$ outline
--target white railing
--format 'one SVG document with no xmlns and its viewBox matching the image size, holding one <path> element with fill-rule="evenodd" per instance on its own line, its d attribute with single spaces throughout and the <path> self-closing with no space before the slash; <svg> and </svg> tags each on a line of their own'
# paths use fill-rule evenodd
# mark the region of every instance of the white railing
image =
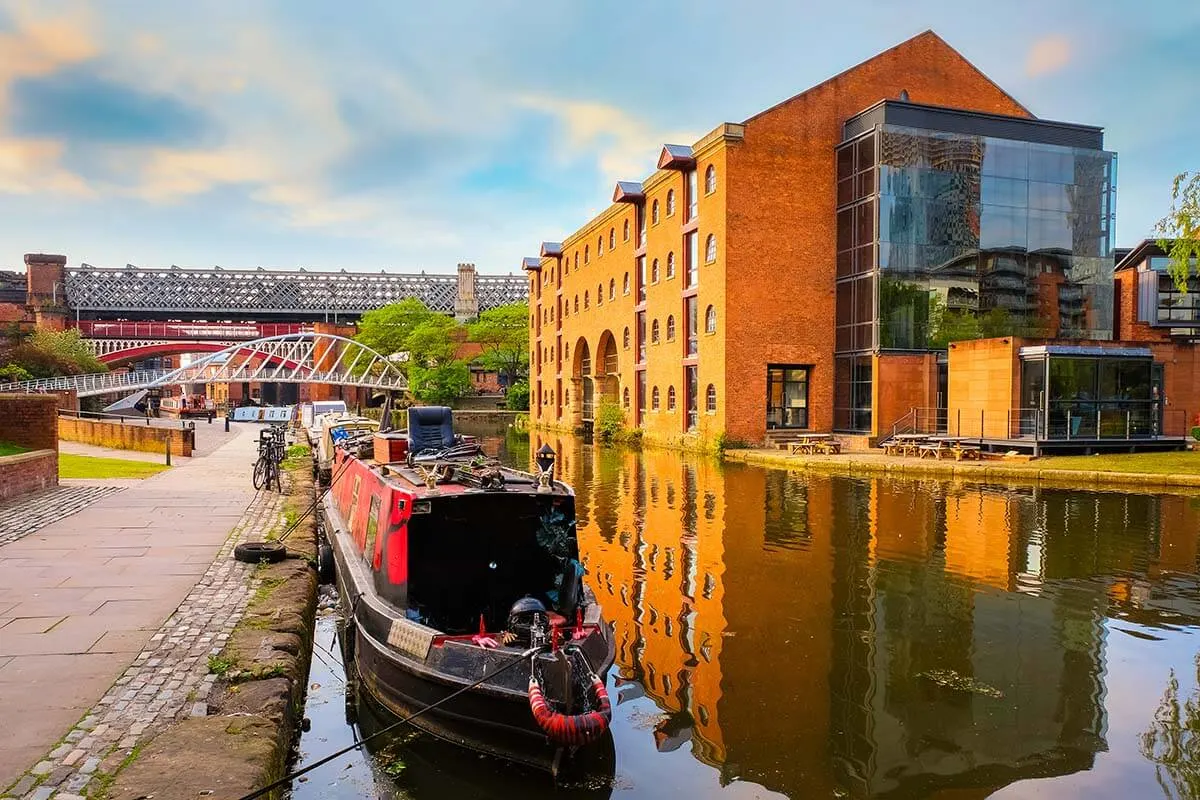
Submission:
<svg viewBox="0 0 1200 800">
<path fill-rule="evenodd" d="M 33 393 L 56 391 L 73 390 L 81 397 L 108 393 L 116 391 L 140 389 L 155 385 L 170 372 L 164 370 L 96 373 L 80 375 L 66 376 L 0 384 L 0 393 L 16 392 Z"/>
</svg>

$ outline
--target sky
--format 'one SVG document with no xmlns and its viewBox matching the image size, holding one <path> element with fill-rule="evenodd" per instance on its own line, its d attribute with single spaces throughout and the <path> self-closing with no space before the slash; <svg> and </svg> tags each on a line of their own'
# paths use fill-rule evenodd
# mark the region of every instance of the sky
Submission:
<svg viewBox="0 0 1200 800">
<path fill-rule="evenodd" d="M 206 266 L 452 272 L 458 262 L 474 262 L 481 273 L 509 274 L 545 240 L 561 239 L 608 205 L 614 180 L 648 177 L 664 142 L 691 143 L 723 121 L 739 121 L 930 27 L 1039 117 L 1103 126 L 1106 148 L 1118 152 L 1117 245 L 1136 245 L 1168 209 L 1173 175 L 1200 168 L 1200 3 L 1190 0 L 829 1 L 819 0 L 649 0 L 631 4 L 592 0 L 358 0 L 333 4 L 327 0 L 0 0 L 0 269 L 20 268 L 24 252 L 64 253 L 70 265 Z"/>
</svg>

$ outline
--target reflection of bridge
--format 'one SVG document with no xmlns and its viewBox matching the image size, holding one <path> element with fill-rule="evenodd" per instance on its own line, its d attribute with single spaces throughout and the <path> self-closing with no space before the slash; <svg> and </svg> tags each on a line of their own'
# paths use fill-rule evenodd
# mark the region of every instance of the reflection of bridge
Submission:
<svg viewBox="0 0 1200 800">
<path fill-rule="evenodd" d="M 326 384 L 392 390 L 407 390 L 406 378 L 390 360 L 360 343 L 336 335 L 313 333 L 297 333 L 264 338 L 228 346 L 175 370 L 100 373 L 0 384 L 0 392 L 74 390 L 81 397 L 173 385 L 254 382 L 261 383 Z"/>
</svg>

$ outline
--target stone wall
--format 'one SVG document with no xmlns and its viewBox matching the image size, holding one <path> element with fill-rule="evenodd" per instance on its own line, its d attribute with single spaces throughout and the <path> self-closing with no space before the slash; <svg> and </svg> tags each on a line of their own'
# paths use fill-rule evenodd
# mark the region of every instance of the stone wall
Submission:
<svg viewBox="0 0 1200 800">
<path fill-rule="evenodd" d="M 193 429 L 168 428 L 149 426 L 132 419 L 127 423 L 66 417 L 61 417 L 59 421 L 58 435 L 60 439 L 116 449 L 160 453 L 165 453 L 166 441 L 170 437 L 172 455 L 190 457 L 194 449 L 195 433 Z"/>
<path fill-rule="evenodd" d="M 41 449 L 15 455 L 0 457 L 0 503 L 17 496 L 50 488 L 58 485 L 58 455 L 55 450 Z"/>
<path fill-rule="evenodd" d="M 58 452 L 57 411 L 59 400 L 58 395 L 20 394 L 0 394 L 0 441 L 35 450 L 48 449 Z"/>
</svg>

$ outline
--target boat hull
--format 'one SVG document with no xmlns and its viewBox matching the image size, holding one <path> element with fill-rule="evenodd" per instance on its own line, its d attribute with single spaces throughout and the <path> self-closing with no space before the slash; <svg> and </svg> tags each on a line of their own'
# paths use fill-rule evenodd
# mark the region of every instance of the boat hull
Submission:
<svg viewBox="0 0 1200 800">
<path fill-rule="evenodd" d="M 422 731 L 459 746 L 558 775 L 589 773 L 614 749 L 610 732 L 586 747 L 568 750 L 549 741 L 532 716 L 527 693 L 530 663 L 508 650 L 488 651 L 455 643 L 433 648 L 425 659 L 418 659 L 388 644 L 390 628 L 402 617 L 373 594 L 368 576 L 336 511 L 331 512 L 327 501 L 324 513 L 325 529 L 335 555 L 338 588 L 344 608 L 351 609 L 343 639 L 347 668 L 352 665 L 360 687 L 375 702 L 399 718 L 421 713 L 410 724 Z M 579 643 L 590 664 L 604 680 L 616 656 L 613 638 L 607 627 L 601 625 L 600 632 Z M 446 699 L 485 676 L 494 674 L 509 663 L 513 665 L 495 677 L 450 699 Z"/>
</svg>

